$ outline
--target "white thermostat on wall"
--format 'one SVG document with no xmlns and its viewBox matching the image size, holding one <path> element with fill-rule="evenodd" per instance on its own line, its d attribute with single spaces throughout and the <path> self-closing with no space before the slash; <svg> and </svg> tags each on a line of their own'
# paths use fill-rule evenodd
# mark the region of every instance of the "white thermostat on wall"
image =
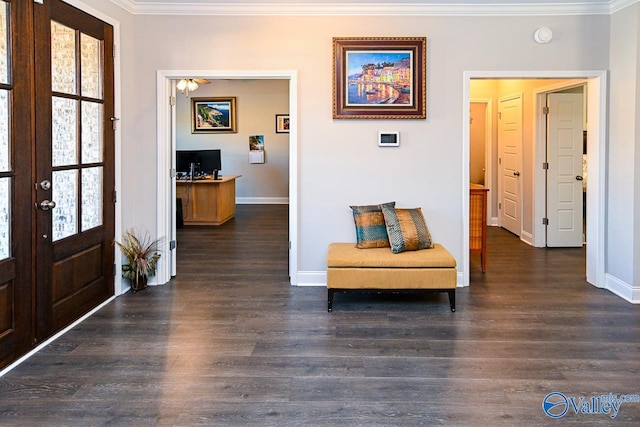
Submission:
<svg viewBox="0 0 640 427">
<path fill-rule="evenodd" d="M 399 135 L 399 131 L 390 131 L 392 132 L 386 131 L 387 132 L 380 131 L 378 138 L 378 145 L 382 147 L 391 147 L 400 145 Z"/>
</svg>

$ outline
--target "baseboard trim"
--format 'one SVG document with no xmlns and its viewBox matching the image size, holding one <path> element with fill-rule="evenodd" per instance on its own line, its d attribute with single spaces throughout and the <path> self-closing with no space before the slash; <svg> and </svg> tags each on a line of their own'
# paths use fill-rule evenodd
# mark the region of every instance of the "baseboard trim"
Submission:
<svg viewBox="0 0 640 427">
<path fill-rule="evenodd" d="M 633 304 L 640 304 L 640 287 L 634 287 L 631 285 L 616 277 L 609 274 L 605 274 L 605 288 L 616 295 Z"/>
<path fill-rule="evenodd" d="M 298 271 L 297 276 L 297 286 L 303 287 L 307 287 L 318 286 L 326 287 L 327 280 L 326 275 L 326 271 Z"/>
<path fill-rule="evenodd" d="M 530 233 L 523 231 L 522 231 L 521 235 L 520 240 L 527 244 L 531 246 L 534 246 L 533 241 L 533 235 Z"/>
<path fill-rule="evenodd" d="M 289 204 L 289 197 L 236 197 L 236 204 Z"/>
</svg>

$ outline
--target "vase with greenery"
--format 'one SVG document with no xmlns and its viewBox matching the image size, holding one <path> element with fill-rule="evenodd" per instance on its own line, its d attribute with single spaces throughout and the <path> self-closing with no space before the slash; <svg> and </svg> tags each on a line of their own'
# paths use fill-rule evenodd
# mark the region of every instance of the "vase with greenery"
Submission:
<svg viewBox="0 0 640 427">
<path fill-rule="evenodd" d="M 128 264 L 122 266 L 122 273 L 123 277 L 130 280 L 132 292 L 136 292 L 147 288 L 148 277 L 155 275 L 156 271 L 157 262 L 160 257 L 158 250 L 158 245 L 159 241 L 151 238 L 147 232 L 140 233 L 133 229 L 125 231 L 121 242 L 117 241 L 114 242 L 120 249 L 127 260 Z"/>
</svg>

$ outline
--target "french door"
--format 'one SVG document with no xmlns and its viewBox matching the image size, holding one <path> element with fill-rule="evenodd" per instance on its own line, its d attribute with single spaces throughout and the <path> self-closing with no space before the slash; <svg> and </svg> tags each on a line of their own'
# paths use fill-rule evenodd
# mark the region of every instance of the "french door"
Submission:
<svg viewBox="0 0 640 427">
<path fill-rule="evenodd" d="M 113 30 L 111 26 L 59 0 L 44 0 L 43 4 L 22 0 L 0 1 L 6 12 L 6 51 L 4 57 L 7 64 L 6 103 L 0 98 L 0 112 L 8 127 L 4 144 L 7 160 L 4 168 L 0 162 L 0 218 L 6 217 L 0 253 L 2 272 L 0 276 L 0 365 L 6 364 L 67 325 L 113 294 L 114 176 L 114 135 L 110 120 L 113 116 Z"/>
</svg>

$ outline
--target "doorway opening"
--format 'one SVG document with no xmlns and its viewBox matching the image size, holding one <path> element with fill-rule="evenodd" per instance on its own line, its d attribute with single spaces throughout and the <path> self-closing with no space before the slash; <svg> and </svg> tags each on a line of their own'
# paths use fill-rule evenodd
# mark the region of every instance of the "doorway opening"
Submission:
<svg viewBox="0 0 640 427">
<path fill-rule="evenodd" d="M 200 78 L 212 81 L 219 80 L 288 80 L 289 104 L 289 198 L 289 276 L 291 285 L 297 285 L 297 253 L 298 249 L 297 238 L 297 174 L 297 72 L 292 70 L 278 71 L 226 71 L 204 70 L 162 70 L 157 72 L 157 99 L 171 100 L 172 96 L 176 96 L 175 81 L 184 78 Z M 159 263 L 156 279 L 159 284 L 168 282 L 175 273 L 175 243 L 171 237 L 176 235 L 175 200 L 175 177 L 171 176 L 171 171 L 174 164 L 175 148 L 173 144 L 175 140 L 175 111 L 168 100 L 166 104 L 159 102 L 157 107 L 158 129 L 157 149 L 158 153 L 158 171 L 167 171 L 165 176 L 161 174 L 158 183 L 157 212 L 157 234 L 165 248 L 171 248 L 171 254 Z"/>
<path fill-rule="evenodd" d="M 529 195 L 524 201 L 525 209 L 530 209 L 530 216 L 533 224 L 529 224 L 531 232 L 523 238 L 527 243 L 541 247 L 546 246 L 546 231 L 542 222 L 546 214 L 546 171 L 542 169 L 546 156 L 546 118 L 542 112 L 542 107 L 546 105 L 546 94 L 581 85 L 585 85 L 588 91 L 587 106 L 587 132 L 589 136 L 586 144 L 589 155 L 589 162 L 587 166 L 589 181 L 589 196 L 585 208 L 587 219 L 585 230 L 588 236 L 586 277 L 588 282 L 599 287 L 604 287 L 604 171 L 606 99 L 606 71 L 585 71 L 577 72 L 464 72 L 463 142 L 464 146 L 463 155 L 463 219 L 464 223 L 463 284 L 469 285 L 469 256 L 468 245 L 469 203 L 468 198 L 470 177 L 470 129 L 469 104 L 479 98 L 494 98 L 485 93 L 479 94 L 471 90 L 471 80 L 542 80 L 544 84 L 538 84 L 536 88 L 525 91 L 525 96 L 532 97 L 531 108 L 524 108 L 523 115 L 532 123 L 526 131 L 532 135 L 529 145 L 524 147 L 530 155 L 523 163 L 523 168 L 528 171 L 526 178 Z M 497 136 L 486 145 L 488 159 L 486 169 L 492 166 L 497 167 Z M 494 194 L 488 209 L 490 225 L 499 224 L 497 212 L 497 199 Z M 491 179 L 487 174 L 486 185 L 492 189 L 498 188 L 495 169 Z M 491 120 L 496 129 L 496 114 Z"/>
</svg>

